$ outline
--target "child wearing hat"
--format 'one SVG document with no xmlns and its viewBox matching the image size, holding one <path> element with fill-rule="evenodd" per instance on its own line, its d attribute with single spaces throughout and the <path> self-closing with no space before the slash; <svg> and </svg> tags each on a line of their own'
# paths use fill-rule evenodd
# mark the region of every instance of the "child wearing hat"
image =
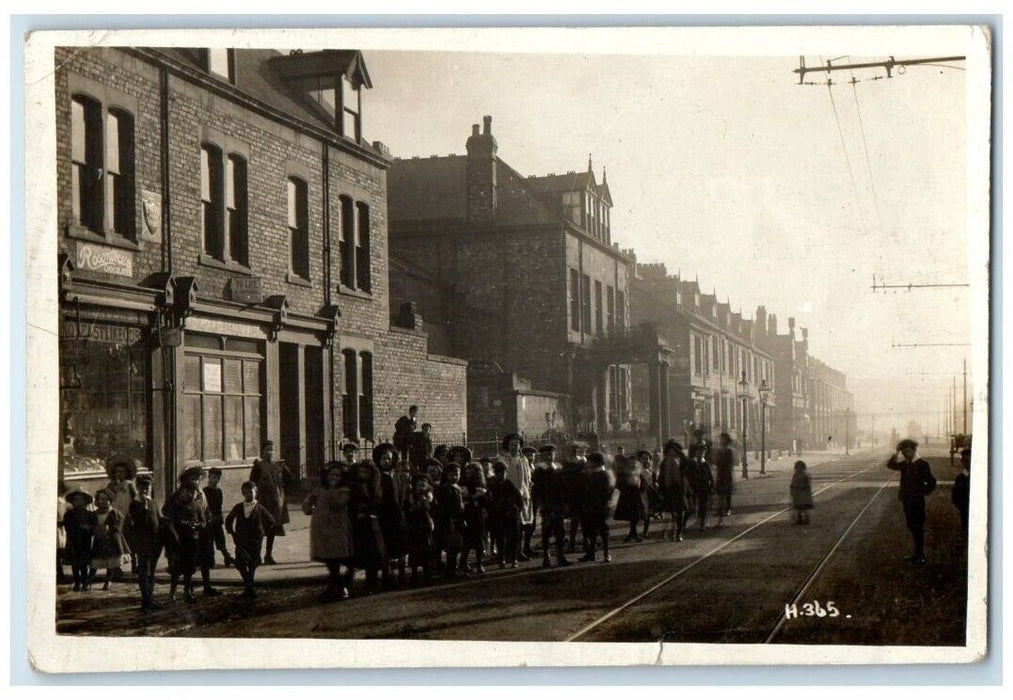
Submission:
<svg viewBox="0 0 1013 700">
<path fill-rule="evenodd" d="M 150 496 L 152 477 L 146 474 L 136 476 L 137 497 L 129 504 L 124 521 L 124 532 L 131 551 L 135 558 L 135 568 L 138 586 L 141 594 L 141 610 L 146 611 L 160 607 L 153 601 L 155 572 L 162 547 L 160 537 L 160 525 L 158 511 Z"/>
<path fill-rule="evenodd" d="M 273 518 L 267 510 L 257 502 L 257 488 L 255 482 L 247 481 L 240 486 L 244 500 L 233 507 L 224 522 L 227 533 L 232 536 L 236 553 L 234 563 L 244 583 L 244 591 L 240 598 L 255 598 L 254 581 L 255 572 L 261 561 L 261 551 L 264 539 L 274 526 Z"/>
<path fill-rule="evenodd" d="M 65 499 L 71 506 L 63 515 L 63 526 L 66 532 L 66 559 L 71 567 L 74 591 L 90 590 L 90 564 L 94 534 L 97 527 L 97 520 L 94 511 L 88 510 L 88 506 L 93 503 L 93 497 L 79 488 L 73 488 L 66 494 Z"/>
<path fill-rule="evenodd" d="M 105 569 L 103 589 L 108 591 L 113 571 L 120 569 L 124 556 L 129 557 L 130 549 L 123 534 L 123 515 L 112 506 L 115 495 L 110 489 L 99 489 L 94 496 L 95 508 L 95 531 L 92 548 L 91 570 Z"/>
<path fill-rule="evenodd" d="M 167 550 L 169 561 L 170 584 L 169 601 L 174 602 L 179 581 L 182 577 L 184 588 L 184 600 L 189 603 L 195 602 L 192 579 L 198 565 L 200 534 L 206 525 L 206 504 L 198 484 L 203 471 L 200 467 L 192 467 L 185 470 L 180 476 L 180 486 L 169 498 L 163 509 L 163 513 L 169 521 L 174 535 L 173 546 Z M 209 594 L 207 586 L 204 594 Z"/>
</svg>

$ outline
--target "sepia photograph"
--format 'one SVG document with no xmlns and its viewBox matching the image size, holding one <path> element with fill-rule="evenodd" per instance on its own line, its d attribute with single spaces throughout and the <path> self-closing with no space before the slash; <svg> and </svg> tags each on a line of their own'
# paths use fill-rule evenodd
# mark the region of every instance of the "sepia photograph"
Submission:
<svg viewBox="0 0 1013 700">
<path fill-rule="evenodd" d="M 31 661 L 41 671 L 368 666 L 979 662 L 986 655 L 989 414 L 989 173 L 991 36 L 984 26 L 38 32 L 26 37 L 28 334 L 29 634 Z"/>
</svg>

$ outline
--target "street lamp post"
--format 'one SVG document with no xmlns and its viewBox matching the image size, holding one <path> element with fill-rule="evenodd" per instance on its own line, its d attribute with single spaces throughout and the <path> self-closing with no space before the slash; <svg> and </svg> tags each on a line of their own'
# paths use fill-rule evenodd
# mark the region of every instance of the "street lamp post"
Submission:
<svg viewBox="0 0 1013 700">
<path fill-rule="evenodd" d="M 845 430 L 846 434 L 845 441 L 845 455 L 850 455 L 850 409 L 848 406 L 845 410 Z"/>
<path fill-rule="evenodd" d="M 765 440 L 766 430 L 766 408 L 770 396 L 771 390 L 765 379 L 761 381 L 759 392 L 761 404 L 761 467 L 760 472 L 761 476 L 765 476 L 766 450 Z"/>
<path fill-rule="evenodd" d="M 748 479 L 748 464 L 747 441 L 748 413 L 748 403 L 749 395 L 748 391 L 749 385 L 746 378 L 746 371 L 743 369 L 739 384 L 742 401 L 742 471 L 741 475 L 743 479 Z"/>
</svg>

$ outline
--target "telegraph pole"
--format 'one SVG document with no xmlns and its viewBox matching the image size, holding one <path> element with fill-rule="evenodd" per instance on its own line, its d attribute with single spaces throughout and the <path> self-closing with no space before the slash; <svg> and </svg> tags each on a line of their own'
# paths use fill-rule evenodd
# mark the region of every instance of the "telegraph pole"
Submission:
<svg viewBox="0 0 1013 700">
<path fill-rule="evenodd" d="M 855 63 L 832 65 L 830 60 L 823 66 L 806 66 L 804 56 L 800 56 L 800 66 L 792 72 L 799 74 L 799 84 L 803 84 L 806 73 L 815 73 L 845 70 L 876 68 L 885 69 L 887 78 L 891 78 L 894 68 L 905 68 L 906 66 L 949 62 L 964 61 L 965 56 L 954 56 L 933 58 L 915 59 L 897 61 L 891 56 L 888 60 L 875 62 Z"/>
<path fill-rule="evenodd" d="M 963 362 L 963 399 L 962 403 L 963 417 L 963 434 L 967 436 L 967 376 L 966 357 Z"/>
</svg>

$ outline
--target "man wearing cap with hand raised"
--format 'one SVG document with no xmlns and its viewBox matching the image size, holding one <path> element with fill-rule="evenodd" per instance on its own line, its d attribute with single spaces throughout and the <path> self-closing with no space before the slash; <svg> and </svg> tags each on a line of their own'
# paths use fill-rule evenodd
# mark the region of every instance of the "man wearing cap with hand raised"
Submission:
<svg viewBox="0 0 1013 700">
<path fill-rule="evenodd" d="M 899 499 L 902 504 L 907 525 L 912 535 L 914 546 L 914 553 L 905 560 L 919 564 L 925 563 L 924 546 L 924 526 L 926 515 L 925 496 L 929 495 L 936 487 L 936 481 L 927 462 L 917 454 L 918 443 L 910 439 L 900 440 L 897 446 L 897 452 L 889 458 L 886 465 L 889 469 L 900 472 Z"/>
</svg>

